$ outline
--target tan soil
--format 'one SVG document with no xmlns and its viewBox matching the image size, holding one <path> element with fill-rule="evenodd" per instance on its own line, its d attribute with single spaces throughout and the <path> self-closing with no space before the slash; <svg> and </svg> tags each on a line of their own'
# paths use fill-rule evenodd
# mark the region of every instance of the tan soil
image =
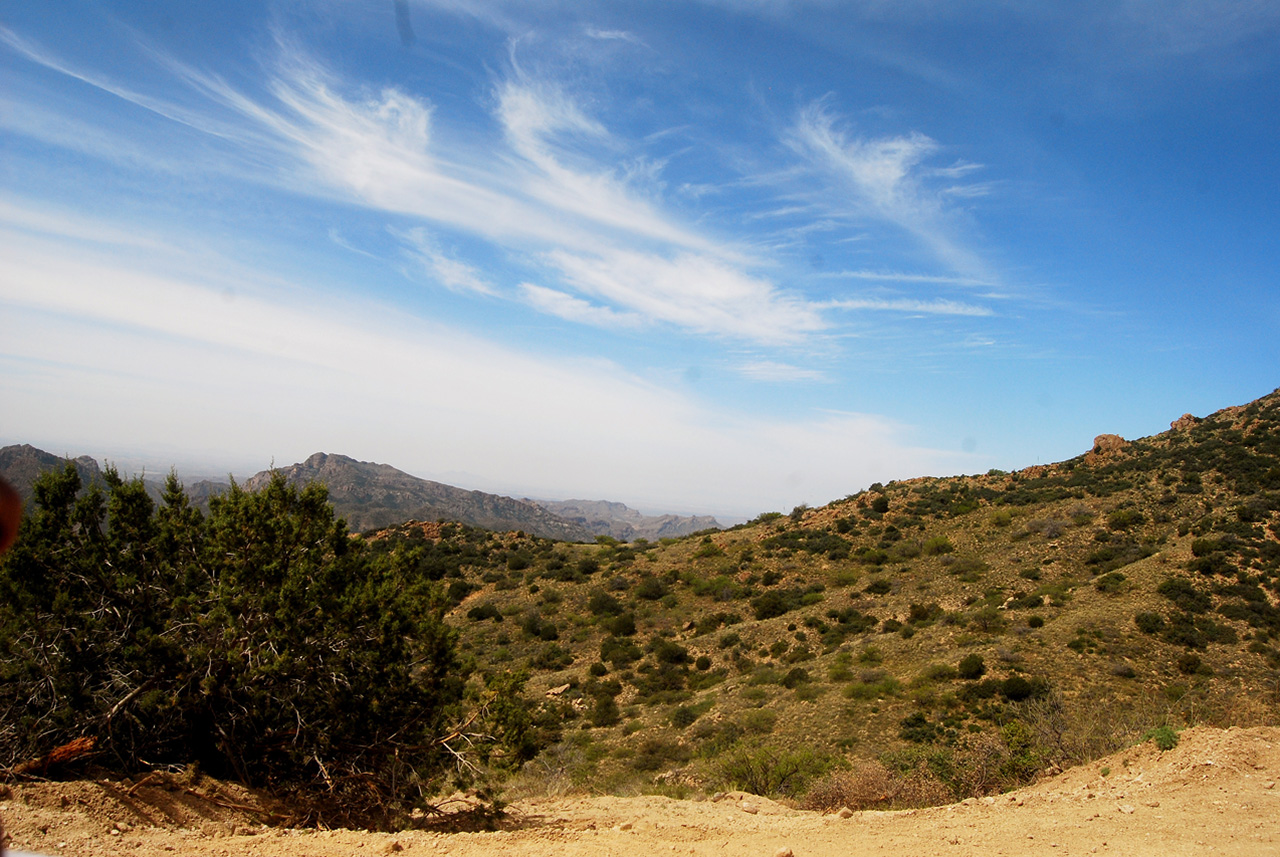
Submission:
<svg viewBox="0 0 1280 857">
<path fill-rule="evenodd" d="M 1218 730 L 1202 727 L 1183 732 L 1178 748 L 1162 754 L 1149 743 L 1058 775 L 1019 792 L 923 810 L 855 813 L 849 818 L 795 810 L 762 798 L 736 793 L 717 801 L 679 801 L 661 797 L 561 797 L 516 802 L 505 830 L 480 833 L 443 833 L 414 829 L 393 834 L 346 830 L 283 829 L 263 826 L 263 803 L 249 791 L 206 780 L 196 785 L 158 778 L 136 785 L 94 782 L 13 784 L 0 805 L 13 847 L 53 855 L 132 854 L 147 857 L 176 854 L 279 857 L 317 857 L 390 854 L 419 855 L 566 855 L 572 857 L 615 855 L 777 855 L 788 849 L 797 857 L 857 857 L 861 855 L 1022 855 L 1026 854 L 1201 855 L 1280 855 L 1280 728 Z"/>
</svg>

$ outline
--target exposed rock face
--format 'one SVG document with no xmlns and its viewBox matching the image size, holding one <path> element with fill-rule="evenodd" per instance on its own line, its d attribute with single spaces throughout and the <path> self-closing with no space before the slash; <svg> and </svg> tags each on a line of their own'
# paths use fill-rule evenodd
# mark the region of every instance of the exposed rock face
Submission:
<svg viewBox="0 0 1280 857">
<path fill-rule="evenodd" d="M 1085 463 L 1093 464 L 1099 461 L 1113 456 L 1128 446 L 1128 442 L 1122 437 L 1114 434 L 1103 434 L 1095 437 L 1093 448 L 1085 456 Z"/>
<path fill-rule="evenodd" d="M 1186 413 L 1179 418 L 1171 423 L 1171 429 L 1175 431 L 1191 428 L 1200 423 L 1200 419 L 1189 413 Z"/>
<path fill-rule="evenodd" d="M 39 475 L 47 471 L 62 468 L 68 460 L 74 464 L 84 486 L 101 480 L 101 471 L 97 462 L 89 456 L 81 456 L 75 459 L 52 454 L 28 444 L 0 447 L 0 475 L 18 492 L 25 504 L 31 497 L 33 483 Z"/>
</svg>

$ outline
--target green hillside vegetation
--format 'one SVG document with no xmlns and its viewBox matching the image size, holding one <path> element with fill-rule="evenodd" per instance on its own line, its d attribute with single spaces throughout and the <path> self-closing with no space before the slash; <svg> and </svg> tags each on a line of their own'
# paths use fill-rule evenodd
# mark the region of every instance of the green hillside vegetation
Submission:
<svg viewBox="0 0 1280 857">
<path fill-rule="evenodd" d="M 896 806 L 967 797 L 1023 785 L 1044 772 L 1111 752 L 1156 731 L 1194 725 L 1275 723 L 1280 678 L 1280 394 L 1157 436 L 1028 471 L 889 483 L 815 509 L 768 514 L 728 531 L 654 543 L 575 545 L 458 529 L 433 542 L 412 524 L 379 533 L 379 543 L 487 553 L 487 561 L 459 567 L 449 589 L 460 601 L 447 617 L 461 632 L 460 651 L 481 671 L 525 669 L 543 722 L 555 725 L 539 737 L 546 746 L 509 788 L 696 794 L 734 787 L 826 805 Z"/>
<path fill-rule="evenodd" d="M 99 761 L 138 769 L 156 761 L 180 762 L 186 733 L 162 731 L 190 711 L 207 738 L 200 763 L 341 798 L 333 765 L 307 761 L 331 752 L 352 776 L 399 750 L 380 803 L 409 808 L 466 772 L 513 795 L 581 791 L 697 795 L 736 787 L 817 808 L 910 806 L 994 793 L 1147 738 L 1169 747 L 1188 724 L 1275 724 L 1280 674 L 1280 390 L 1261 400 L 1128 444 L 1111 439 L 1076 459 L 1017 472 L 890 482 L 818 508 L 766 514 L 733 529 L 653 542 L 574 544 L 453 524 L 416 522 L 342 539 L 316 488 L 293 494 L 277 479 L 263 496 L 232 492 L 199 526 L 195 549 L 152 535 L 165 578 L 164 630 L 121 629 L 130 613 L 84 612 L 100 595 L 75 595 L 75 574 L 91 579 L 77 538 L 124 544 L 127 518 L 111 506 L 78 529 L 34 518 L 24 547 L 2 565 L 5 705 L 41 727 L 0 733 L 1 763 L 14 765 L 82 734 L 99 736 Z M 13 690 L 15 675 L 34 689 L 56 658 L 45 648 L 34 666 L 28 648 L 67 627 L 115 653 L 121 638 L 143 640 L 174 680 L 157 699 L 152 668 L 117 686 L 132 667 L 103 667 L 58 648 L 59 699 Z M 282 525 L 243 527 L 239 516 L 289 496 L 323 524 L 284 579 L 258 575 L 250 555 L 276 556 Z M 38 604 L 18 590 L 31 563 L 53 576 L 64 562 L 81 569 Z M 212 656 L 233 678 L 211 700 L 196 672 Z M 285 723 L 313 699 L 336 720 L 313 715 L 297 733 Z M 150 516 L 161 532 L 185 512 L 176 497 Z M 233 533 L 244 556 L 232 572 L 214 572 Z M 275 646 L 264 685 L 249 640 Z M 462 761 L 444 749 L 449 735 L 477 735 Z M 129 565 L 112 562 L 111 585 L 133 593 Z M 225 742 L 207 728 L 224 715 L 236 729 Z M 144 740 L 168 749 L 167 756 L 137 749 Z"/>
</svg>

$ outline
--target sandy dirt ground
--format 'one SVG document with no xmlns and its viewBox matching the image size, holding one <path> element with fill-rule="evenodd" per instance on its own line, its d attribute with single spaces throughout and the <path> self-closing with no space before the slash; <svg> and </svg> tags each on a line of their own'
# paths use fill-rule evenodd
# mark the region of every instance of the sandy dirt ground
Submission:
<svg viewBox="0 0 1280 857">
<path fill-rule="evenodd" d="M 362 857 L 366 855 L 566 855 L 570 857 L 677 854 L 824 857 L 871 855 L 1161 855 L 1280 855 L 1280 728 L 1222 729 L 1197 728 L 1183 733 L 1177 748 L 1163 754 L 1149 743 L 1069 771 L 1017 792 L 922 810 L 841 815 L 799 811 L 759 797 L 734 792 L 717 800 L 679 801 L 661 797 L 560 797 L 516 802 L 501 830 L 479 833 L 442 833 L 420 829 L 384 834 L 353 830 L 285 829 L 263 825 L 260 801 L 248 791 L 206 780 L 192 785 L 174 777 L 137 782 L 16 783 L 1 791 L 0 808 L 13 848 L 51 855 L 132 854 L 147 857 L 175 854 L 280 857 Z"/>
</svg>

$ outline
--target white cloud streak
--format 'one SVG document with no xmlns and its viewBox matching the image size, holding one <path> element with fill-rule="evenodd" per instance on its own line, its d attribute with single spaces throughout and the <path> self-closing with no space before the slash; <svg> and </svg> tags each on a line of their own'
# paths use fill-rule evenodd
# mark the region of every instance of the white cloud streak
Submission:
<svg viewBox="0 0 1280 857">
<path fill-rule="evenodd" d="M 827 380 L 826 374 L 819 370 L 803 368 L 790 364 L 768 360 L 754 360 L 741 363 L 733 368 L 737 373 L 751 380 L 773 383 L 781 383 L 801 381 L 820 381 Z"/>
<path fill-rule="evenodd" d="M 98 447 L 142 448 L 181 436 L 191 448 L 256 450 L 289 462 L 318 450 L 339 451 L 421 472 L 448 467 L 562 496 L 606 496 L 653 505 L 679 496 L 688 506 L 737 515 L 831 499 L 874 480 L 954 466 L 946 455 L 901 444 L 903 428 L 866 415 L 830 415 L 795 421 L 742 416 L 715 410 L 638 378 L 607 362 L 544 359 L 366 303 L 350 304 L 316 295 L 304 306 L 291 306 L 207 270 L 187 275 L 142 270 L 128 245 L 89 252 L 69 238 L 0 229 L 0 356 L 7 368 L 1 381 L 6 434 L 73 445 L 93 442 Z M 84 428 L 84 414 L 93 414 L 93 429 Z M 143 407 L 160 399 L 164 408 Z"/>
<path fill-rule="evenodd" d="M 917 314 L 980 317 L 993 316 L 993 311 L 989 308 L 947 300 L 885 299 L 842 299 L 828 302 L 823 305 L 834 309 L 887 311 Z"/>
<path fill-rule="evenodd" d="M 526 282 L 519 285 L 519 289 L 525 301 L 539 311 L 569 321 L 605 328 L 635 328 L 644 325 L 644 318 L 636 314 L 617 312 L 610 308 L 593 304 L 567 293 Z"/>
<path fill-rule="evenodd" d="M 941 149 L 937 142 L 919 132 L 871 139 L 853 136 L 838 128 L 836 120 L 820 101 L 803 108 L 790 132 L 789 145 L 819 172 L 835 180 L 847 194 L 826 203 L 855 219 L 869 219 L 891 224 L 915 236 L 942 262 L 965 276 L 985 276 L 985 266 L 975 254 L 956 240 L 952 212 L 946 207 L 945 198 L 956 195 L 956 186 L 939 192 L 929 184 L 930 170 L 922 166 Z"/>
<path fill-rule="evenodd" d="M 847 270 L 823 274 L 824 277 L 845 278 L 886 282 L 895 282 L 971 286 L 994 286 L 995 282 L 977 278 L 919 274 L 890 271 L 860 270 Z"/>
<path fill-rule="evenodd" d="M 216 121 L 190 106 L 177 107 L 68 69 L 55 56 L 15 39 L 26 56 L 54 70 L 73 75 L 105 91 L 237 143 L 288 187 L 308 194 L 325 193 L 381 211 L 410 216 L 490 241 L 506 250 L 550 259 L 569 287 L 614 305 L 609 313 L 586 311 L 592 304 L 519 296 L 538 309 L 590 324 L 630 325 L 635 316 L 709 336 L 740 338 L 762 343 L 795 342 L 826 327 L 820 309 L 744 271 L 744 254 L 676 222 L 629 183 L 639 175 L 652 180 L 653 163 L 646 170 L 602 168 L 591 152 L 600 150 L 613 159 L 623 145 L 556 84 L 534 80 L 520 71 L 497 86 L 495 115 L 509 151 L 486 159 L 438 142 L 436 109 L 430 102 L 391 86 L 349 97 L 333 75 L 282 36 L 267 85 L 274 102 L 255 100 L 219 78 L 161 56 L 157 60 L 225 115 Z M 492 295 L 496 290 L 470 262 L 444 255 L 432 242 L 411 240 L 417 262 L 439 283 L 452 290 Z M 239 122 L 228 130 L 226 114 Z M 482 169 L 468 165 L 484 159 Z"/>
<path fill-rule="evenodd" d="M 406 244 L 406 252 L 426 274 L 433 281 L 452 291 L 460 293 L 469 292 L 491 296 L 497 295 L 497 291 L 475 268 L 443 252 L 429 233 L 421 227 L 403 231 L 392 229 L 391 233 Z"/>
<path fill-rule="evenodd" d="M 782 293 L 767 281 L 751 277 L 716 260 L 688 253 L 671 258 L 633 251 L 614 251 L 592 256 L 555 251 L 546 255 L 547 262 L 578 290 L 616 303 L 644 316 L 706 334 L 737 337 L 772 344 L 791 344 L 827 327 L 818 310 L 808 301 Z"/>
</svg>

